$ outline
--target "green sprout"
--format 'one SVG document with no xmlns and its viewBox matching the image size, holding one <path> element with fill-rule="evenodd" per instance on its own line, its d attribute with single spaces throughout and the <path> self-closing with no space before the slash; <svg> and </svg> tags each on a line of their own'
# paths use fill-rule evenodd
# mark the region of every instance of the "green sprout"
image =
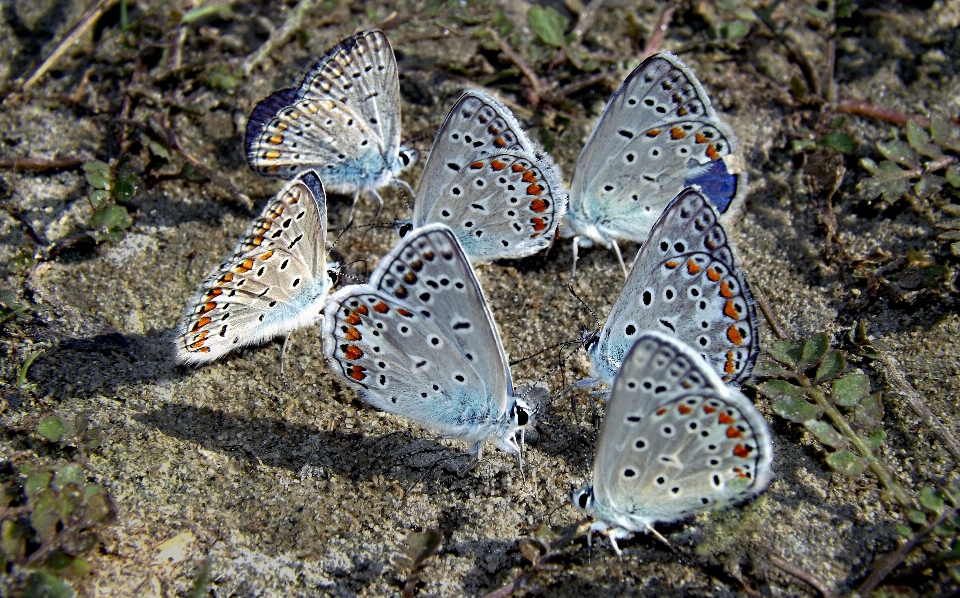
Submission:
<svg viewBox="0 0 960 598">
<path fill-rule="evenodd" d="M 407 537 L 406 544 L 402 549 L 403 555 L 395 555 L 390 561 L 399 568 L 408 570 L 408 572 L 401 595 L 405 598 L 412 597 L 425 567 L 425 561 L 439 551 L 443 541 L 443 535 L 438 529 L 429 529 L 422 533 L 411 532 Z"/>
<path fill-rule="evenodd" d="M 122 158 L 112 167 L 107 163 L 96 161 L 87 163 L 82 166 L 88 182 L 94 189 L 87 198 L 95 211 L 90 219 L 88 235 L 96 242 L 115 241 L 123 239 L 124 231 L 132 225 L 133 221 L 129 212 L 123 204 L 129 203 L 136 194 L 139 180 L 137 175 L 129 169 L 129 159 Z"/>
</svg>

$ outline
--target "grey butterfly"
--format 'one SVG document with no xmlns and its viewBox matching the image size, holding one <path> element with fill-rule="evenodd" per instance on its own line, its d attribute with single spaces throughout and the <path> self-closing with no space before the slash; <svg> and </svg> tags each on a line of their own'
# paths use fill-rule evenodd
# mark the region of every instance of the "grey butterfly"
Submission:
<svg viewBox="0 0 960 598">
<path fill-rule="evenodd" d="M 768 425 L 747 397 L 725 385 L 696 352 L 676 338 L 650 330 L 638 335 L 615 380 L 598 441 L 591 484 L 573 493 L 574 506 L 596 519 L 590 529 L 606 533 L 618 555 L 617 541 L 636 531 L 654 531 L 653 524 L 674 522 L 706 510 L 721 507 L 753 496 L 765 489 L 771 478 L 773 449 Z"/>
<path fill-rule="evenodd" d="M 556 229 L 566 210 L 566 193 L 556 164 L 529 140 L 509 109 L 496 99 L 479 90 L 469 90 L 461 96 L 448 114 L 436 137 L 419 184 L 412 223 L 416 229 L 431 223 L 444 223 L 456 234 L 463 248 L 472 261 L 487 261 L 525 257 L 548 247 L 553 241 Z"/>
<path fill-rule="evenodd" d="M 212 272 L 201 284 L 200 290 L 188 305 L 176 343 L 176 357 L 181 363 L 196 364 L 212 361 L 237 348 L 265 341 L 319 321 L 332 282 L 327 269 L 336 270 L 336 264 L 327 265 L 324 245 L 326 234 L 326 200 L 323 186 L 316 172 L 309 170 L 287 183 L 250 226 L 230 257 Z"/>
<path fill-rule="evenodd" d="M 412 231 L 380 261 L 367 284 L 344 287 L 329 298 L 323 326 L 324 353 L 331 369 L 350 381 L 365 402 L 385 411 L 405 416 L 450 438 L 460 439 L 472 444 L 472 452 L 479 457 L 483 440 L 492 440 L 499 449 L 518 455 L 520 451 L 515 436 L 528 421 L 529 411 L 525 402 L 515 396 L 508 363 L 491 313 L 468 260 L 452 231 L 443 225 L 433 224 Z"/>
<path fill-rule="evenodd" d="M 717 209 L 696 187 L 685 189 L 669 203 L 652 228 L 647 239 L 638 253 L 622 289 L 601 331 L 588 347 L 592 378 L 577 385 L 588 386 L 599 380 L 610 388 L 626 354 L 644 330 L 656 330 L 673 336 L 695 348 L 714 371 L 727 383 L 737 387 L 750 376 L 758 351 L 758 324 L 754 300 L 730 247 Z"/>
<path fill-rule="evenodd" d="M 358 33 L 335 46 L 306 73 L 297 87 L 277 91 L 258 103 L 251 115 L 246 128 L 245 147 L 249 165 L 261 175 L 288 178 L 307 168 L 316 169 L 322 176 L 328 191 L 340 194 L 354 194 L 354 203 L 360 193 L 369 193 L 382 205 L 377 189 L 394 182 L 405 184 L 395 176 L 417 159 L 416 151 L 400 145 L 400 96 L 396 60 L 388 40 L 381 30 L 371 30 Z"/>
<path fill-rule="evenodd" d="M 734 173 L 725 159 L 737 148 L 737 141 L 729 127 L 718 118 L 703 88 L 693 73 L 676 57 L 666 52 L 648 57 L 629 75 L 610 99 L 579 157 L 572 178 L 569 210 L 562 235 L 573 236 L 574 274 L 579 245 L 586 247 L 595 243 L 614 249 L 626 275 L 626 270 L 616 240 L 642 242 L 667 203 L 687 186 L 697 185 L 722 213 L 738 210 L 746 191 L 746 175 Z"/>
</svg>

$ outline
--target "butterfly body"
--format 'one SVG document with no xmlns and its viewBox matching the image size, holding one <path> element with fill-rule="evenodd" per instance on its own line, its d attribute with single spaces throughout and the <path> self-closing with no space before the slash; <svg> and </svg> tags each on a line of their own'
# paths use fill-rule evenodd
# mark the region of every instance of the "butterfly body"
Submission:
<svg viewBox="0 0 960 598">
<path fill-rule="evenodd" d="M 724 160 L 736 147 L 737 141 L 727 125 L 717 117 L 704 90 L 692 72 L 675 56 L 662 52 L 649 57 L 629 75 L 607 104 L 577 161 L 572 181 L 564 236 L 575 236 L 574 249 L 595 243 L 607 247 L 614 247 L 617 240 L 643 242 L 665 205 L 685 187 L 696 183 L 723 213 L 730 209 L 745 195 L 745 176 L 731 172 Z"/>
<path fill-rule="evenodd" d="M 219 266 L 201 283 L 199 292 L 188 305 L 176 344 L 178 362 L 195 364 L 212 361 L 236 348 L 259 343 L 319 321 L 331 285 L 325 251 L 326 221 L 325 193 L 319 177 L 311 169 L 288 182 L 251 225 L 228 259 Z"/>
<path fill-rule="evenodd" d="M 503 451 L 519 453 L 515 435 L 527 421 L 526 404 L 514 396 L 512 380 L 497 329 L 468 260 L 453 233 L 444 225 L 432 224 L 412 231 L 379 263 L 367 284 L 344 287 L 330 298 L 324 322 L 324 353 L 332 370 L 350 381 L 364 400 L 377 408 L 409 418 L 446 436 L 470 442 L 477 454 L 483 440 L 491 440 Z"/>
<path fill-rule="evenodd" d="M 632 532 L 652 530 L 653 523 L 677 521 L 697 513 L 749 498 L 765 489 L 772 475 L 772 442 L 766 422 L 744 395 L 726 386 L 694 350 L 675 338 L 652 330 L 640 333 L 624 360 L 612 389 L 597 445 L 592 484 L 573 493 L 574 506 L 597 519 L 592 529 L 609 532 L 611 540 L 622 538 Z"/>
</svg>

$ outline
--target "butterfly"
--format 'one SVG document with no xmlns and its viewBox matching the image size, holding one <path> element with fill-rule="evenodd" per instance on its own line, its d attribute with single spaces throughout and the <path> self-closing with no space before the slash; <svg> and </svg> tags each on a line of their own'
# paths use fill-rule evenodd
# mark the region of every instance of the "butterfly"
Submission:
<svg viewBox="0 0 960 598">
<path fill-rule="evenodd" d="M 614 249 L 626 275 L 626 269 L 617 243 L 618 239 L 642 242 L 667 203 L 686 186 L 697 185 L 722 213 L 737 211 L 746 192 L 746 175 L 733 173 L 725 160 L 737 148 L 737 141 L 730 128 L 717 117 L 703 88 L 693 73 L 676 57 L 666 52 L 648 57 L 628 76 L 608 102 L 577 161 L 571 182 L 570 203 L 563 235 L 573 236 L 574 276 L 579 245 L 586 247 L 595 243 Z"/>
<path fill-rule="evenodd" d="M 566 192 L 562 185 L 559 171 L 552 159 L 530 141 L 509 109 L 496 99 L 479 90 L 469 90 L 460 97 L 448 114 L 438 132 L 422 174 L 416 197 L 412 225 L 417 228 L 433 223 L 443 223 L 453 230 L 467 255 L 474 261 L 521 258 L 537 252 L 552 244 L 557 226 L 566 210 Z"/>
<path fill-rule="evenodd" d="M 326 200 L 323 185 L 315 171 L 308 170 L 289 181 L 247 230 L 229 258 L 219 266 L 201 283 L 200 290 L 188 305 L 176 342 L 176 358 L 181 363 L 198 364 L 212 361 L 239 347 L 260 343 L 319 321 L 332 282 L 327 270 L 336 270 L 336 264 L 327 264 L 324 244 L 326 235 Z"/>
<path fill-rule="evenodd" d="M 773 449 L 768 425 L 749 400 L 737 390 L 727 387 L 695 351 L 674 337 L 654 331 L 639 332 L 616 377 L 601 428 L 593 467 L 592 484 L 573 493 L 573 504 L 596 520 L 590 530 L 606 533 L 616 553 L 621 554 L 616 541 L 640 530 L 656 533 L 652 524 L 678 521 L 688 516 L 752 497 L 765 489 L 772 475 Z"/>
<path fill-rule="evenodd" d="M 245 150 L 250 167 L 261 175 L 288 178 L 307 168 L 318 170 L 328 191 L 339 194 L 353 194 L 354 204 L 361 193 L 369 193 L 382 205 L 377 189 L 393 182 L 407 185 L 395 176 L 417 159 L 416 151 L 400 144 L 400 95 L 396 61 L 391 45 L 381 30 L 371 30 L 358 33 L 343 41 L 318 60 L 303 77 L 297 87 L 277 91 L 258 103 L 248 120 L 245 138 Z"/>
<path fill-rule="evenodd" d="M 410 232 L 380 261 L 367 284 L 343 287 L 329 298 L 323 325 L 323 351 L 331 369 L 350 382 L 366 403 L 385 411 L 407 417 L 444 435 L 472 443 L 472 452 L 479 458 L 483 440 L 492 440 L 499 449 L 516 455 L 521 451 L 514 436 L 528 423 L 530 413 L 527 404 L 515 395 L 510 371 L 496 326 L 471 265 L 452 230 L 443 225 L 431 224 Z"/>
<path fill-rule="evenodd" d="M 694 186 L 682 191 L 666 206 L 637 255 L 624 285 L 599 334 L 592 339 L 588 346 L 592 378 L 577 384 L 583 386 L 603 382 L 610 388 L 626 354 L 644 330 L 654 330 L 673 336 L 699 351 L 705 361 L 727 384 L 738 386 L 750 376 L 758 351 L 758 324 L 754 300 L 730 247 L 716 206 Z"/>
</svg>

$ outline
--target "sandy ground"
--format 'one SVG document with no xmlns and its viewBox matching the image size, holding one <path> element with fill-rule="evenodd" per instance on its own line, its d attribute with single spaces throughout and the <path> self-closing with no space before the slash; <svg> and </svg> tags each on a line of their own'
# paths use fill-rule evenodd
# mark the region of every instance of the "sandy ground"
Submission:
<svg viewBox="0 0 960 598">
<path fill-rule="evenodd" d="M 104 431 L 104 444 L 91 457 L 92 476 L 115 496 L 120 516 L 92 557 L 95 573 L 75 584 L 88 595 L 180 595 L 188 590 L 204 559 L 211 560 L 213 596 L 398 594 L 406 574 L 391 563 L 409 532 L 438 527 L 446 540 L 423 574 L 419 595 L 480 595 L 508 582 L 523 561 L 516 542 L 538 524 L 563 525 L 578 520 L 568 495 L 587 480 L 596 435 L 586 396 L 554 402 L 542 417 L 522 474 L 513 459 L 490 448 L 472 471 L 464 444 L 442 440 L 404 419 L 367 409 L 324 365 L 318 329 L 295 332 L 280 377 L 278 340 L 200 368 L 179 367 L 171 359 L 175 325 L 199 281 L 230 250 L 252 217 L 215 184 L 171 180 L 140 190 L 133 202 L 136 222 L 123 240 L 68 255 L 25 272 L 12 266 L 13 258 L 36 249 L 22 224 L 0 211 L 0 263 L 8 264 L 2 287 L 43 307 L 34 315 L 3 326 L 2 390 L 7 401 L 0 456 L 25 451 L 57 456 L 52 447 L 15 428 L 47 414 L 87 413 Z M 956 435 L 960 333 L 954 295 L 942 285 L 913 305 L 876 294 L 824 262 L 816 201 L 800 177 L 804 159 L 790 150 L 790 141 L 815 124 L 815 111 L 790 99 L 789 84 L 799 71 L 771 36 L 753 33 L 736 49 L 704 45 L 706 24 L 693 10 L 679 10 L 662 47 L 682 53 L 739 137 L 751 180 L 743 217 L 730 230 L 749 281 L 763 288 L 790 334 L 835 333 L 860 318 L 899 362 L 908 381 Z M 852 480 L 830 472 L 821 446 L 801 428 L 774 416 L 764 398 L 756 398 L 774 433 L 776 477 L 764 495 L 742 506 L 660 528 L 685 556 L 644 535 L 625 542 L 623 559 L 581 538 L 558 572 L 540 577 L 546 595 L 813 595 L 811 588 L 769 564 L 772 553 L 816 574 L 839 591 L 851 591 L 877 558 L 899 546 L 894 525 L 903 518 L 869 473 Z M 841 39 L 837 68 L 839 93 L 909 113 L 957 115 L 960 104 L 960 11 L 955 3 L 934 2 L 928 9 L 883 2 L 867 10 L 863 27 Z M 115 122 L 130 69 L 116 54 L 116 13 L 79 41 L 25 99 L 0 109 L 2 157 L 117 157 Z M 358 5 L 312 9 L 305 19 L 306 40 L 284 44 L 231 93 L 196 86 L 178 98 L 169 122 L 185 148 L 261 205 L 280 185 L 252 174 L 243 158 L 242 137 L 247 115 L 258 99 L 289 82 L 335 41 L 380 20 Z M 496 51 L 480 54 L 471 24 L 490 16 L 496 4 L 404 6 L 415 17 L 388 32 L 400 62 L 404 137 L 424 134 L 423 151 L 454 100 L 470 82 L 452 67 L 495 61 Z M 562 240 L 546 255 L 477 269 L 512 360 L 575 336 L 594 319 L 568 291 L 571 243 Z M 857 197 L 858 159 L 891 134 L 891 125 L 850 116 L 845 127 L 861 145 L 835 201 L 841 236 L 851 254 L 867 255 L 877 246 L 897 257 L 918 249 L 955 268 L 933 226 L 945 216 L 929 204 L 876 210 Z M 0 173 L 0 198 L 46 239 L 58 240 L 80 229 L 90 214 L 83 172 L 27 173 Z M 954 461 L 899 395 L 884 392 L 886 442 L 880 455 L 908 490 L 954 481 Z M 52 2 L 2 4 L 0 78 L 13 79 L 48 54 L 86 5 Z M 512 103 L 535 139 L 548 140 L 566 178 L 609 93 L 602 88 L 579 94 L 566 110 L 531 109 L 524 99 L 492 84 L 493 91 Z M 279 25 L 290 7 L 233 5 L 240 18 L 204 22 L 222 36 L 189 27 L 186 60 L 215 62 L 249 55 L 267 36 L 252 14 Z M 658 5 L 648 1 L 635 8 L 612 2 L 587 35 L 588 48 L 636 63 L 636 37 L 645 41 L 656 19 Z M 614 254 L 594 249 L 583 254 L 574 290 L 602 319 L 615 299 L 622 279 Z M 341 237 L 336 251 L 370 268 L 397 240 L 392 230 L 373 229 Z M 821 64 L 822 35 L 805 24 L 804 3 L 789 2 L 775 14 L 816 66 Z M 553 391 L 588 373 L 586 356 L 578 352 L 544 380 Z M 557 365 L 556 350 L 513 367 L 517 382 L 540 379 Z M 129 116 L 141 120 L 160 112 L 163 100 L 139 94 Z M 38 348 L 43 352 L 28 371 L 33 392 L 16 391 L 16 369 Z M 389 191 L 381 220 L 409 217 L 401 194 Z M 344 217 L 349 201 L 331 198 L 332 227 Z M 78 103 L 66 102 L 90 66 L 95 67 Z M 526 24 L 527 4 L 505 11 L 518 26 Z M 376 206 L 361 201 L 358 221 L 371 220 Z M 889 391 L 885 377 L 868 370 L 879 390 Z M 775 338 L 764 321 L 761 340 L 768 346 Z M 404 177 L 415 185 L 419 168 Z"/>
</svg>

